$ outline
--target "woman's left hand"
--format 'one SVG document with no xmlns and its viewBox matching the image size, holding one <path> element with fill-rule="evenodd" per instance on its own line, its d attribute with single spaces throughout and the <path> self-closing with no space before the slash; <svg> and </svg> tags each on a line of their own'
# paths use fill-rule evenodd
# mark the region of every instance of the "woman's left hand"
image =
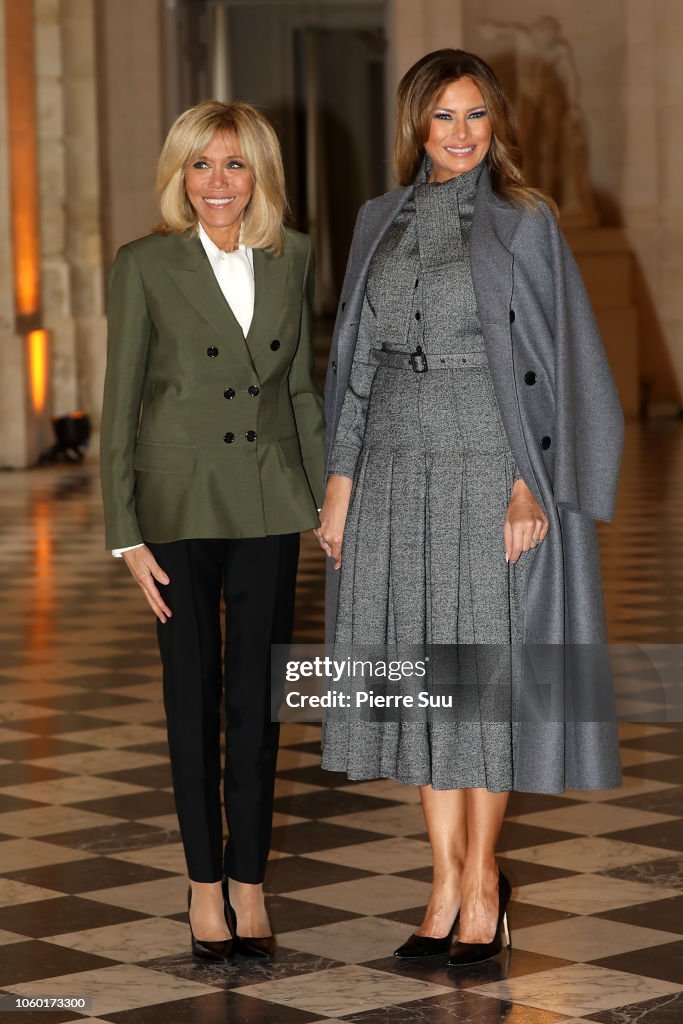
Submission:
<svg viewBox="0 0 683 1024">
<path fill-rule="evenodd" d="M 514 482 L 511 497 L 504 525 L 504 541 L 506 561 L 514 564 L 522 553 L 538 546 L 547 534 L 549 526 L 547 517 L 522 478 Z"/>
</svg>

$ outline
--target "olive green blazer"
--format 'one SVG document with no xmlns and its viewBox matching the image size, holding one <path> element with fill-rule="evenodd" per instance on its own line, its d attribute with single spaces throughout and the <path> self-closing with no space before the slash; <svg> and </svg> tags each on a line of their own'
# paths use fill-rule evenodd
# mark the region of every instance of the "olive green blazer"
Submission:
<svg viewBox="0 0 683 1024">
<path fill-rule="evenodd" d="M 246 339 L 220 289 L 198 236 L 151 234 L 121 247 L 110 274 L 108 354 L 101 429 L 101 474 L 107 547 L 115 549 L 144 541 L 165 542 L 187 538 L 244 538 L 303 531 L 318 526 L 317 510 L 323 498 L 323 419 L 321 398 L 313 382 L 311 306 L 314 283 L 312 247 L 309 237 L 286 229 L 284 253 L 278 256 L 254 249 L 255 311 Z"/>
</svg>

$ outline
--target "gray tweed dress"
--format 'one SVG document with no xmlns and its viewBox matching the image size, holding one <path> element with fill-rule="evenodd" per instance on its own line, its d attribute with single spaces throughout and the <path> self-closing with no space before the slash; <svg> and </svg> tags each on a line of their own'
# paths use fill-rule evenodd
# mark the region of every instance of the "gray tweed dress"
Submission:
<svg viewBox="0 0 683 1024">
<path fill-rule="evenodd" d="M 473 290 L 469 259 L 469 237 L 481 165 L 442 184 L 427 183 L 428 160 L 417 175 L 413 194 L 380 242 L 370 268 L 353 365 L 328 472 L 352 477 L 354 483 L 344 536 L 335 644 L 336 651 L 427 648 L 431 655 L 430 676 L 419 688 L 452 695 L 452 709 L 378 715 L 355 711 L 330 711 L 323 730 L 323 768 L 345 772 L 350 779 L 385 778 L 443 789 L 481 786 L 495 791 L 514 789 L 516 673 L 513 645 L 522 643 L 525 580 L 533 551 L 525 552 L 513 566 L 504 561 L 503 525 L 516 472 L 493 390 Z"/>
</svg>

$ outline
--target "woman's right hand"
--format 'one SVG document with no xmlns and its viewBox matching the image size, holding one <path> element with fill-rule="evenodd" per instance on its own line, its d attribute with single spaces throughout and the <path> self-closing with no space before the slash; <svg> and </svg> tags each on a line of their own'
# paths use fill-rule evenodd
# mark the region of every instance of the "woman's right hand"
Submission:
<svg viewBox="0 0 683 1024">
<path fill-rule="evenodd" d="M 170 582 L 169 577 L 158 564 L 148 547 L 144 545 L 127 551 L 122 555 L 132 575 L 141 588 L 150 606 L 159 620 L 164 623 L 172 616 L 172 612 L 166 604 L 156 586 L 155 581 L 165 585 Z"/>
<path fill-rule="evenodd" d="M 334 474 L 328 477 L 325 499 L 320 514 L 320 528 L 315 532 L 321 546 L 327 555 L 334 560 L 334 568 L 338 570 L 341 566 L 341 553 L 345 524 L 352 491 L 353 482 L 351 478 Z"/>
</svg>

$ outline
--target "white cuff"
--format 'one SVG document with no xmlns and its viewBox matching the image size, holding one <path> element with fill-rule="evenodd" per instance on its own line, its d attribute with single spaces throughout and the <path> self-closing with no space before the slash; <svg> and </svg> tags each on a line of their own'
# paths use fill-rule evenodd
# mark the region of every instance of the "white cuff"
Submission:
<svg viewBox="0 0 683 1024">
<path fill-rule="evenodd" d="M 144 542 L 131 546 L 114 549 L 112 551 L 112 555 L 116 558 L 120 558 L 124 552 L 128 551 L 144 546 Z"/>
</svg>

